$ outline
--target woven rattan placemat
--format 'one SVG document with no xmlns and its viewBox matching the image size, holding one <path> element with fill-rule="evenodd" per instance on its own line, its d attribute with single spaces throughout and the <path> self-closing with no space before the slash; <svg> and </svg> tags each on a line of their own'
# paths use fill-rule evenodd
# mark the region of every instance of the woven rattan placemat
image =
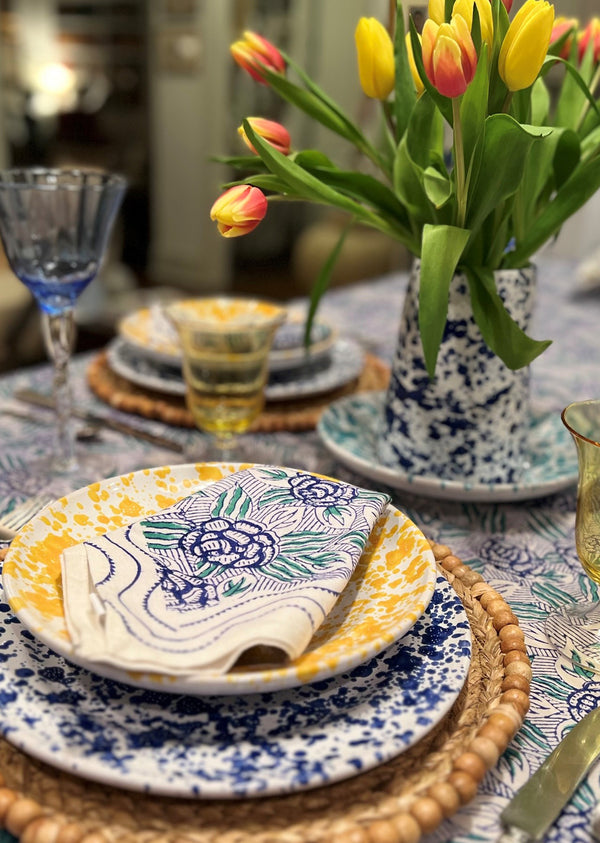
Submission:
<svg viewBox="0 0 600 843">
<path fill-rule="evenodd" d="M 105 351 L 101 351 L 90 363 L 87 373 L 88 384 L 94 393 L 104 401 L 119 410 L 162 421 L 173 426 L 194 428 L 194 422 L 183 398 L 152 391 L 132 383 L 111 370 Z M 323 410 L 333 401 L 346 395 L 361 391 L 376 391 L 385 389 L 389 380 L 390 370 L 388 365 L 374 355 L 366 353 L 364 369 L 359 378 L 340 388 L 312 398 L 267 403 L 263 412 L 251 428 L 255 432 L 298 431 L 314 429 Z"/>
<path fill-rule="evenodd" d="M 35 761 L 0 738 L 0 824 L 27 843 L 206 843 L 414 843 L 473 798 L 480 782 L 519 729 L 529 705 L 530 665 L 518 621 L 505 601 L 475 572 L 463 564 L 446 546 L 432 543 L 436 560 L 463 602 L 473 632 L 473 655 L 465 686 L 454 706 L 440 724 L 411 749 L 379 767 L 343 782 L 294 795 L 234 801 L 172 799 L 129 792 L 85 781 Z"/>
</svg>

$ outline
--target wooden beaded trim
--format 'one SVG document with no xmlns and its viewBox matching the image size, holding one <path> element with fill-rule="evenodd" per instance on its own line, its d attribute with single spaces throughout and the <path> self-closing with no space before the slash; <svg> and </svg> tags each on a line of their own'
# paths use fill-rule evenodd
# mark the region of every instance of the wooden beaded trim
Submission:
<svg viewBox="0 0 600 843">
<path fill-rule="evenodd" d="M 430 542 L 437 561 L 465 605 L 473 633 L 474 655 L 466 684 L 456 704 L 457 717 L 439 725 L 415 747 L 390 762 L 353 779 L 313 791 L 287 796 L 235 802 L 154 799 L 87 782 L 40 764 L 0 739 L 0 824 L 24 843 L 201 843 L 268 843 L 305 843 L 307 839 L 332 843 L 416 843 L 473 798 L 483 777 L 494 766 L 522 724 L 529 705 L 531 669 L 518 619 L 503 598 L 444 545 Z"/>
</svg>

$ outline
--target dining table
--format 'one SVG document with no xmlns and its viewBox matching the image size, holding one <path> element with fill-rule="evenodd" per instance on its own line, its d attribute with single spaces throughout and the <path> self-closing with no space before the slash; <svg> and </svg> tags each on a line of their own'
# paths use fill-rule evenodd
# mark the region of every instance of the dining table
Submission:
<svg viewBox="0 0 600 843">
<path fill-rule="evenodd" d="M 432 843 L 495 842 L 501 833 L 500 812 L 578 720 L 600 703 L 600 677 L 560 654 L 546 638 L 543 624 L 549 612 L 566 604 L 599 598 L 598 586 L 585 575 L 575 548 L 577 465 L 575 445 L 568 436 L 566 459 L 572 470 L 565 483 L 544 485 L 544 478 L 529 496 L 518 490 L 499 499 L 469 491 L 468 484 L 455 498 L 449 489 L 409 482 L 387 483 L 367 465 L 333 450 L 317 427 L 303 430 L 285 429 L 246 433 L 244 439 L 254 448 L 259 462 L 316 472 L 389 494 L 393 503 L 432 541 L 445 548 L 502 597 L 515 615 L 522 630 L 532 670 L 528 710 L 516 734 L 479 783 L 476 794 L 421 838 Z M 578 261 L 546 251 L 537 256 L 538 279 L 534 321 L 529 332 L 538 339 L 552 339 L 552 345 L 530 365 L 532 409 L 560 420 L 561 410 L 572 401 L 600 397 L 600 285 L 581 278 Z M 9 372 L 0 378 L 0 518 L 18 502 L 38 492 L 43 480 L 28 468 L 34 459 L 51 449 L 53 440 L 52 411 L 26 405 L 15 398 L 16 390 L 29 388 L 49 394 L 52 386 L 50 364 L 41 364 Z M 98 351 L 75 354 L 71 364 L 74 405 L 171 439 L 179 451 L 106 427 L 82 446 L 105 458 L 105 476 L 117 476 L 144 468 L 190 463 L 203 434 L 191 427 L 171 424 L 114 407 L 90 388 L 87 373 Z M 328 290 L 320 305 L 319 318 L 335 327 L 338 337 L 348 337 L 376 359 L 391 365 L 408 273 L 403 271 Z M 557 843 L 588 843 L 593 840 L 592 813 L 600 797 L 600 768 L 593 766 L 544 839 Z M 74 475 L 52 487 L 57 497 L 97 479 Z M 14 843 L 13 834 L 3 829 L 0 843 Z M 11 741 L 10 732 L 1 716 L 3 740 Z M 328 785 L 314 792 L 327 795 Z M 236 837 L 223 835 L 223 843 Z M 19 417 L 18 410 L 32 417 Z M 293 300 L 294 307 L 306 302 Z M 0 640 L 0 662 L 4 645 Z"/>
</svg>

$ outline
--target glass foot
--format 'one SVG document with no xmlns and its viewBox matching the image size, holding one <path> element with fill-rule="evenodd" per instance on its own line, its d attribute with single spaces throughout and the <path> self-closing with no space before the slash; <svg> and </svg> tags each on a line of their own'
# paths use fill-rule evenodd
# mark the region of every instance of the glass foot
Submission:
<svg viewBox="0 0 600 843">
<path fill-rule="evenodd" d="M 216 442 L 205 436 L 197 436 L 187 446 L 185 452 L 186 461 L 193 462 L 246 463 L 258 464 L 279 465 L 281 456 L 280 450 L 274 442 L 270 443 L 264 442 L 251 436 L 243 436 L 228 443 L 226 447 L 222 447 Z"/>
<path fill-rule="evenodd" d="M 594 602 L 585 602 L 567 606 L 548 615 L 545 624 L 545 633 L 551 644 L 560 652 L 572 661 L 577 662 L 583 669 L 600 673 L 600 603 Z"/>
</svg>

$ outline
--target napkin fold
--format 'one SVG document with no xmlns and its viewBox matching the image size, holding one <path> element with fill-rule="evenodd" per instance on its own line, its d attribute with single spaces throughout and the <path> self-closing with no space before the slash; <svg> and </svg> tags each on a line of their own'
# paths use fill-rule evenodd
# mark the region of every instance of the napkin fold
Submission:
<svg viewBox="0 0 600 843">
<path fill-rule="evenodd" d="M 75 654 L 79 657 L 132 670 L 182 675 L 203 672 L 225 674 L 244 652 L 256 647 L 273 648 L 292 660 L 302 653 L 350 579 L 371 531 L 389 500 L 389 496 L 304 472 L 274 467 L 244 469 L 206 487 L 164 510 L 64 551 L 61 558 L 64 611 Z"/>
</svg>

